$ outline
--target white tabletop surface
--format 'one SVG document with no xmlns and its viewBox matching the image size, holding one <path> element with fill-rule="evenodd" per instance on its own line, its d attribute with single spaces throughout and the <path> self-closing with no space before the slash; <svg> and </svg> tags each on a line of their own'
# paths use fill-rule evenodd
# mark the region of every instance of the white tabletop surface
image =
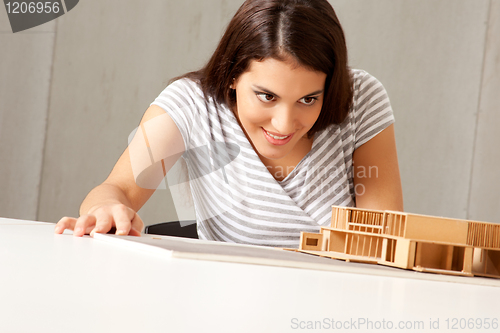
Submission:
<svg viewBox="0 0 500 333">
<path fill-rule="evenodd" d="M 396 331 L 399 324 L 407 327 L 404 331 L 427 332 L 439 322 L 439 331 L 462 332 L 500 332 L 500 328 L 484 330 L 485 323 L 500 320 L 500 288 L 476 285 L 312 270 L 161 257 L 88 237 L 76 238 L 68 232 L 60 236 L 53 233 L 54 225 L 27 221 L 0 219 L 0 333 L 47 332 L 268 332 L 335 331 L 330 326 L 343 325 L 344 331 L 371 332 Z M 471 319 L 484 326 L 463 329 L 465 321 Z M 383 330 L 391 326 L 393 330 Z"/>
</svg>

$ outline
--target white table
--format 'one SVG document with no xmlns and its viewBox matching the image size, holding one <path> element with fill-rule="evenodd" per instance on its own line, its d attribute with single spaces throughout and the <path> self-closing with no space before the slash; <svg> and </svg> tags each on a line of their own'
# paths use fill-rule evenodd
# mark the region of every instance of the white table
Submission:
<svg viewBox="0 0 500 333">
<path fill-rule="evenodd" d="M 54 225 L 27 221 L 0 219 L 0 333 L 57 332 L 298 332 L 315 325 L 318 331 L 332 331 L 328 326 L 342 325 L 356 332 L 383 332 L 385 327 L 425 325 L 415 332 L 428 332 L 431 321 L 436 329 L 438 319 L 441 331 L 460 332 L 500 332 L 500 327 L 495 330 L 465 329 L 450 329 L 456 318 L 456 327 L 460 328 L 460 319 L 479 318 L 483 324 L 486 318 L 500 318 L 500 288 L 465 284 L 277 267 L 170 258 L 166 258 L 86 237 L 74 238 L 69 231 L 60 236 L 53 233 Z"/>
</svg>

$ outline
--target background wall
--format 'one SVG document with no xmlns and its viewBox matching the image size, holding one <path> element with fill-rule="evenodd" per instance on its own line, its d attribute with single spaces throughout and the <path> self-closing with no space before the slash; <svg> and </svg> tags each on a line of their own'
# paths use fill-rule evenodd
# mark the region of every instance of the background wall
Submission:
<svg viewBox="0 0 500 333">
<path fill-rule="evenodd" d="M 91 188 L 103 181 L 126 146 L 129 133 L 137 126 L 142 114 L 171 78 L 202 66 L 213 51 L 225 27 L 243 0 L 126 0 L 81 0 L 76 8 L 56 20 L 24 32 L 12 34 L 4 9 L 0 12 L 0 216 L 56 222 L 61 216 L 77 216 L 80 202 Z M 500 131 L 500 31 L 500 0 L 331 0 L 346 31 L 352 67 L 365 69 L 384 83 L 392 102 L 396 118 L 396 132 L 406 211 L 418 213 L 500 222 L 499 190 L 500 178 L 498 174 Z M 162 189 L 139 212 L 146 224 L 177 219 L 170 192 Z M 182 212 L 183 218 L 192 213 Z"/>
</svg>

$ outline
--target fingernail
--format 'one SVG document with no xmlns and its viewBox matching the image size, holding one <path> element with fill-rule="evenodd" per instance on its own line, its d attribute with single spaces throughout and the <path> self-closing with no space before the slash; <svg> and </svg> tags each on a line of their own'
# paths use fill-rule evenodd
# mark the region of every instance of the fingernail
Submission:
<svg viewBox="0 0 500 333">
<path fill-rule="evenodd" d="M 100 227 L 95 227 L 93 231 L 95 233 L 100 233 L 102 230 L 102 228 Z"/>
<path fill-rule="evenodd" d="M 123 236 L 127 234 L 125 230 L 119 230 L 116 232 L 116 236 L 117 235 Z"/>
<path fill-rule="evenodd" d="M 58 233 L 61 231 L 61 227 L 60 226 L 56 226 L 55 228 L 55 232 Z"/>
<path fill-rule="evenodd" d="M 77 228 L 74 230 L 74 234 L 79 234 L 84 232 L 83 229 L 84 228 Z"/>
</svg>

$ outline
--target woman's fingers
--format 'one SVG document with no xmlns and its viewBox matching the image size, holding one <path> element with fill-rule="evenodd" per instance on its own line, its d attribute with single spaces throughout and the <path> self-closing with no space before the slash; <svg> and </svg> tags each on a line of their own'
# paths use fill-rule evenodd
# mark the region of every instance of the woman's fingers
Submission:
<svg viewBox="0 0 500 333">
<path fill-rule="evenodd" d="M 68 217 L 62 217 L 58 222 L 55 227 L 55 233 L 57 234 L 61 234 L 63 233 L 65 229 L 73 230 L 77 220 L 76 218 Z"/>
<path fill-rule="evenodd" d="M 132 221 L 136 215 L 134 211 L 128 207 L 124 205 L 117 205 L 113 207 L 113 216 L 116 228 L 116 235 L 128 235 L 132 225 Z"/>
<path fill-rule="evenodd" d="M 130 208 L 121 204 L 104 206 L 95 210 L 90 214 L 80 216 L 78 219 L 69 217 L 64 217 L 56 224 L 55 233 L 59 234 L 63 233 L 65 229 L 73 230 L 73 235 L 79 237 L 89 233 L 92 237 L 96 233 L 108 233 L 114 226 L 116 229 L 116 235 L 127 235 L 140 236 L 144 225 L 142 219 Z"/>
<path fill-rule="evenodd" d="M 94 228 L 96 224 L 96 219 L 95 215 L 83 215 L 78 218 L 74 227 L 73 234 L 75 236 L 80 237 L 86 234 L 89 234 Z"/>
<path fill-rule="evenodd" d="M 96 222 L 95 227 L 90 233 L 90 234 L 93 238 L 94 233 L 105 233 L 109 232 L 114 225 L 113 217 L 108 210 L 104 209 L 97 209 L 93 214 L 96 218 Z"/>
<path fill-rule="evenodd" d="M 96 233 L 108 233 L 113 226 L 116 228 L 116 235 L 129 235 L 140 236 L 143 227 L 143 223 L 140 217 L 130 208 L 124 205 L 115 205 L 106 209 L 99 209 L 94 212 L 96 216 L 97 220 L 95 229 L 91 233 L 91 237 Z"/>
<path fill-rule="evenodd" d="M 144 226 L 144 224 L 142 220 L 139 216 L 139 215 L 135 213 L 134 216 L 129 234 L 129 235 L 134 236 L 141 236 L 141 233 Z"/>
</svg>

